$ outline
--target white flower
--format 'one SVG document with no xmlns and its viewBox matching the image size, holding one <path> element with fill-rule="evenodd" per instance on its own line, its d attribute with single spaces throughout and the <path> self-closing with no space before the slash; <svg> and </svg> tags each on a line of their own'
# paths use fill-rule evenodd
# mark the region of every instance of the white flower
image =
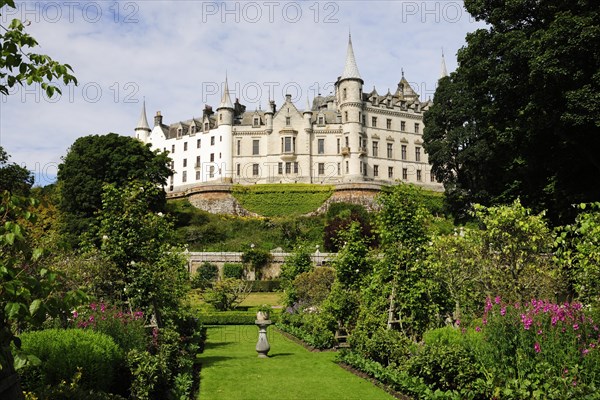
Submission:
<svg viewBox="0 0 600 400">
<path fill-rule="evenodd" d="M 106 235 L 103 235 L 102 240 L 106 241 L 107 240 L 110 238 Z"/>
</svg>

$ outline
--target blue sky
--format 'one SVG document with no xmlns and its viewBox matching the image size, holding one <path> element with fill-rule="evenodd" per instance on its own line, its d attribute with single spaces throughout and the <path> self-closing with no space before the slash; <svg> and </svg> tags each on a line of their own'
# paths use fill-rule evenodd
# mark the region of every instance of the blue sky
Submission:
<svg viewBox="0 0 600 400">
<path fill-rule="evenodd" d="M 64 87 L 62 96 L 48 99 L 38 87 L 15 88 L 8 97 L 0 96 L 0 144 L 12 156 L 11 160 L 25 166 L 36 174 L 36 183 L 44 185 L 54 180 L 60 159 L 79 136 L 112 132 L 132 136 L 145 97 L 149 122 L 160 109 L 166 124 L 199 116 L 205 104 L 217 106 L 226 72 L 233 98 L 238 97 L 248 110 L 265 106 L 270 95 L 279 105 L 289 92 L 301 110 L 316 93 L 328 94 L 343 69 L 349 30 L 351 34 L 357 62 L 367 92 L 375 86 L 380 94 L 395 90 L 403 69 L 407 79 L 424 100 L 433 96 L 440 71 L 441 48 L 445 52 L 448 71 L 456 69 L 455 52 L 465 44 L 465 35 L 481 26 L 470 17 L 460 1 L 162 1 L 147 0 L 143 1 L 50 1 L 20 2 L 16 10 L 1 9 L 0 24 L 6 27 L 14 17 L 32 22 L 27 29 L 41 44 L 37 50 L 73 67 L 79 86 Z"/>
</svg>

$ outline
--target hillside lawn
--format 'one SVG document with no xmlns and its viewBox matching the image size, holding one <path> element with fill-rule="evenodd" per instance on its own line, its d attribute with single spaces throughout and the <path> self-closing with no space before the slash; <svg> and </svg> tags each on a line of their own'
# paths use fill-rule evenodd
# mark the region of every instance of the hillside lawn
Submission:
<svg viewBox="0 0 600 400">
<path fill-rule="evenodd" d="M 388 400 L 394 398 L 371 383 L 343 369 L 333 362 L 336 352 L 311 352 L 281 335 L 273 326 L 267 328 L 271 349 L 268 359 L 259 359 L 255 350 L 258 334 L 258 327 L 249 325 L 209 327 L 205 351 L 200 357 L 202 365 L 199 400 L 235 399 L 278 400 L 291 399 L 295 400 L 366 399 L 373 400 L 384 399 Z"/>
</svg>

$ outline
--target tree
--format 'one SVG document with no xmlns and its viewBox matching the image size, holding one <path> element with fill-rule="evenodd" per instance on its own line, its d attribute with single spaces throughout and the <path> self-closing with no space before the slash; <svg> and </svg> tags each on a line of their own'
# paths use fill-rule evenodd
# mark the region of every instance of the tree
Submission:
<svg viewBox="0 0 600 400">
<path fill-rule="evenodd" d="M 153 212 L 149 205 L 161 190 L 154 183 L 134 181 L 123 187 L 118 187 L 114 184 L 105 184 L 102 199 L 102 208 L 98 215 L 99 229 L 98 234 L 100 254 L 120 271 L 119 278 L 123 278 L 123 288 L 117 288 L 113 294 L 118 299 L 123 293 L 135 308 L 143 310 L 156 316 L 159 327 L 164 326 L 166 320 L 175 313 L 189 288 L 189 278 L 186 266 L 187 262 L 180 250 L 175 246 L 173 226 L 162 213 Z"/>
<path fill-rule="evenodd" d="M 27 195 L 34 181 L 33 175 L 26 169 L 15 163 L 8 163 L 9 156 L 0 145 L 0 192 L 6 190 L 12 193 L 24 195 Z"/>
<path fill-rule="evenodd" d="M 82 234 L 96 227 L 95 214 L 100 210 L 102 202 L 102 188 L 104 184 L 115 184 L 120 187 L 133 180 L 147 181 L 159 185 L 165 184 L 167 178 L 172 172 L 169 167 L 170 161 L 166 152 L 151 152 L 150 147 L 133 138 L 110 133 L 106 135 L 93 135 L 82 137 L 76 140 L 59 166 L 58 175 L 58 183 L 61 196 L 59 207 L 63 215 L 63 231 L 68 237 L 68 242 L 74 246 L 78 244 Z M 150 203 L 154 211 L 163 211 L 165 203 L 165 191 L 158 191 Z"/>
<path fill-rule="evenodd" d="M 454 210 L 465 210 L 471 203 L 492 204 L 508 203 L 519 197 L 524 204 L 538 212 L 548 208 L 548 216 L 554 224 L 570 221 L 576 214 L 571 204 L 598 200 L 600 196 L 600 165 L 596 156 L 600 150 L 600 13 L 596 3 L 589 0 L 570 2 L 555 0 L 536 2 L 528 0 L 505 1 L 465 0 L 465 7 L 477 19 L 490 24 L 488 29 L 480 29 L 467 35 L 467 45 L 458 52 L 459 68 L 448 77 L 441 80 L 435 95 L 435 103 L 425 115 L 424 146 L 433 165 L 433 171 L 444 183 Z"/>
</svg>

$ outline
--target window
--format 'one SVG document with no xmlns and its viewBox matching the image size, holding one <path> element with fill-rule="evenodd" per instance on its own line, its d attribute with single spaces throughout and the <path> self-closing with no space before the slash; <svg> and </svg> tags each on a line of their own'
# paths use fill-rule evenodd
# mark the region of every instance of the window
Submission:
<svg viewBox="0 0 600 400">
<path fill-rule="evenodd" d="M 172 146 L 171 153 L 175 153 L 175 145 L 173 144 Z"/>
<path fill-rule="evenodd" d="M 378 177 L 379 173 L 378 175 L 378 165 L 374 165 L 373 168 L 373 175 L 374 177 Z"/>
<path fill-rule="evenodd" d="M 182 128 L 178 128 L 177 131 L 177 137 L 178 139 L 181 138 L 182 134 Z"/>
<path fill-rule="evenodd" d="M 337 163 L 337 174 L 338 176 L 341 175 L 341 163 Z"/>
<path fill-rule="evenodd" d="M 376 127 L 377 125 L 377 117 L 372 117 L 372 127 Z"/>
<path fill-rule="evenodd" d="M 286 162 L 285 167 L 286 174 L 291 174 L 291 170 L 292 164 L 291 162 Z"/>
<path fill-rule="evenodd" d="M 349 137 L 347 136 L 345 136 L 345 147 L 349 147 Z"/>
<path fill-rule="evenodd" d="M 325 173 L 325 164 L 323 163 L 318 163 L 318 175 L 324 175 Z"/>
<path fill-rule="evenodd" d="M 209 178 L 214 178 L 214 176 L 215 166 L 211 165 L 209 169 Z"/>
<path fill-rule="evenodd" d="M 324 125 L 324 118 L 323 116 L 319 116 L 318 119 L 318 125 Z"/>
<path fill-rule="evenodd" d="M 258 176 L 259 174 L 259 164 L 253 164 L 252 166 L 253 176 Z"/>
<path fill-rule="evenodd" d="M 183 171 L 182 174 L 182 181 L 183 183 L 187 182 L 187 171 Z"/>
<path fill-rule="evenodd" d="M 215 156 L 214 158 L 214 153 L 211 153 L 210 156 L 210 162 L 214 162 Z"/>
<path fill-rule="evenodd" d="M 387 158 L 392 158 L 393 156 L 393 144 L 391 143 L 387 143 Z"/>
<path fill-rule="evenodd" d="M 373 141 L 372 146 L 372 156 L 374 157 L 378 157 L 378 143 L 377 141 Z"/>
<path fill-rule="evenodd" d="M 198 139 L 197 142 L 197 148 L 201 148 L 201 139 Z"/>
<path fill-rule="evenodd" d="M 194 125 L 193 124 L 190 128 L 190 134 L 193 134 L 191 135 L 195 134 L 196 130 L 196 126 Z"/>
<path fill-rule="evenodd" d="M 416 170 L 416 180 L 420 182 L 421 180 L 421 170 Z"/>
<path fill-rule="evenodd" d="M 362 117 L 362 124 L 365 125 L 366 125 L 366 117 L 364 114 Z"/>
<path fill-rule="evenodd" d="M 415 161 L 420 162 L 421 160 L 421 148 L 417 146 L 416 148 L 415 146 Z"/>
<path fill-rule="evenodd" d="M 199 156 L 196 157 L 196 162 L 195 167 L 198 168 L 201 166 L 201 157 Z"/>
<path fill-rule="evenodd" d="M 298 174 L 299 169 L 299 165 L 298 162 L 294 162 L 294 173 L 297 174 Z"/>
<path fill-rule="evenodd" d="M 344 122 L 348 122 L 348 113 L 346 110 L 344 113 Z"/>
<path fill-rule="evenodd" d="M 184 168 L 187 167 L 187 159 L 183 159 L 183 166 Z"/>
<path fill-rule="evenodd" d="M 387 129 L 391 129 L 392 120 L 391 119 L 387 119 L 386 122 L 386 127 Z"/>
<path fill-rule="evenodd" d="M 362 168 L 362 172 L 365 177 L 367 174 L 367 164 L 361 162 Z"/>
<path fill-rule="evenodd" d="M 241 139 L 238 139 L 237 141 L 236 148 L 236 152 L 238 156 L 241 154 Z"/>
<path fill-rule="evenodd" d="M 400 125 L 401 124 L 400 130 L 402 131 L 405 131 L 406 129 L 406 123 L 405 121 L 401 121 Z"/>
<path fill-rule="evenodd" d="M 290 126 L 291 124 L 291 117 L 286 117 L 286 126 Z"/>
<path fill-rule="evenodd" d="M 430 174 L 430 181 L 433 182 L 431 183 L 436 182 L 435 174 L 432 171 Z"/>
<path fill-rule="evenodd" d="M 209 130 L 209 124 L 210 123 L 206 122 L 204 124 L 204 130 L 207 131 Z"/>
<path fill-rule="evenodd" d="M 201 178 L 201 171 L 199 170 L 197 170 L 195 175 L 196 175 L 195 179 L 198 180 L 202 179 Z"/>
<path fill-rule="evenodd" d="M 220 142 L 222 142 L 222 136 L 220 136 L 219 139 Z"/>
<path fill-rule="evenodd" d="M 188 149 L 188 143 L 186 142 L 184 142 L 184 151 L 187 151 Z"/>
<path fill-rule="evenodd" d="M 420 127 L 419 123 L 415 123 L 414 126 L 414 131 L 415 133 L 419 133 Z"/>
<path fill-rule="evenodd" d="M 344 173 L 348 174 L 349 172 L 349 163 L 347 160 L 345 164 L 345 168 L 346 172 Z"/>
<path fill-rule="evenodd" d="M 213 136 L 211 136 L 211 146 L 214 145 L 215 145 L 215 137 Z"/>
<path fill-rule="evenodd" d="M 394 174 L 393 171 L 393 167 L 388 167 L 388 178 L 393 179 Z"/>
<path fill-rule="evenodd" d="M 282 152 L 285 153 L 293 153 L 295 150 L 295 138 L 291 137 L 286 137 L 282 138 Z"/>
<path fill-rule="evenodd" d="M 402 145 L 401 148 L 401 158 L 402 160 L 406 160 L 407 158 L 407 147 L 406 145 Z"/>
<path fill-rule="evenodd" d="M 340 154 L 341 150 L 341 142 L 340 138 L 337 138 L 337 154 Z"/>
<path fill-rule="evenodd" d="M 362 112 L 359 111 L 359 124 L 362 119 Z"/>
<path fill-rule="evenodd" d="M 318 139 L 318 154 L 324 154 L 324 139 Z"/>
<path fill-rule="evenodd" d="M 254 139 L 253 142 L 253 150 L 252 154 L 254 155 L 258 155 L 259 153 L 259 145 L 260 141 L 258 139 Z"/>
<path fill-rule="evenodd" d="M 254 117 L 253 120 L 253 127 L 259 127 L 260 125 L 260 118 L 258 117 Z"/>
<path fill-rule="evenodd" d="M 407 180 L 408 179 L 407 176 L 408 175 L 407 168 L 403 168 L 402 171 L 402 178 L 403 180 Z"/>
<path fill-rule="evenodd" d="M 280 162 L 278 164 L 278 174 L 281 175 L 283 174 L 283 164 L 284 163 Z"/>
<path fill-rule="evenodd" d="M 240 176 L 241 172 L 241 164 L 237 163 L 236 166 L 236 175 L 239 176 Z"/>
<path fill-rule="evenodd" d="M 346 100 L 347 98 L 347 90 L 345 87 L 343 90 L 343 100 Z"/>
</svg>

